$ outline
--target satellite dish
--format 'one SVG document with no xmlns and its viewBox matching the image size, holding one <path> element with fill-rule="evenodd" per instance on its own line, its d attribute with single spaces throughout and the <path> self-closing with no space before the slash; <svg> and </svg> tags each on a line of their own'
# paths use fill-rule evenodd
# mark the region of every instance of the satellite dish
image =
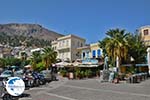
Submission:
<svg viewBox="0 0 150 100">
<path fill-rule="evenodd" d="M 21 78 L 17 77 L 12 77 L 7 81 L 6 85 L 6 89 L 9 94 L 13 96 L 19 96 L 20 95 L 24 92 L 25 88 L 25 83 L 24 82 Z"/>
</svg>

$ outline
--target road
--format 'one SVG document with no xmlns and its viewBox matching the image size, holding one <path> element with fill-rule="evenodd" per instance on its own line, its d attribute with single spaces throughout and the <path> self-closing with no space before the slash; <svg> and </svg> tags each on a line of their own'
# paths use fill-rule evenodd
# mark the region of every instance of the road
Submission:
<svg viewBox="0 0 150 100">
<path fill-rule="evenodd" d="M 150 80 L 147 80 L 139 84 L 131 84 L 122 82 L 118 84 L 110 83 L 103 83 L 99 82 L 99 79 L 93 79 L 75 80 L 68 80 L 60 77 L 59 80 L 60 81 L 55 81 L 43 86 L 30 89 L 30 90 L 25 91 L 25 94 L 28 95 L 24 97 L 19 99 L 20 100 L 150 100 Z"/>
</svg>

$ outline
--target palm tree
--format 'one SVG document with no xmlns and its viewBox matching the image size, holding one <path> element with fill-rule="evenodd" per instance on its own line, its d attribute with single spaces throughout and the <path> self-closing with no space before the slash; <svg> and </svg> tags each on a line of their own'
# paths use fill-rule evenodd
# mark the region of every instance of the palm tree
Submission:
<svg viewBox="0 0 150 100">
<path fill-rule="evenodd" d="M 119 58 L 119 65 L 121 64 L 122 60 L 122 59 L 126 59 L 128 54 L 128 44 L 129 46 L 127 39 L 125 38 L 129 35 L 126 33 L 125 34 L 125 30 L 115 29 L 110 29 L 106 34 L 107 36 L 104 40 L 99 42 L 100 44 L 98 45 L 103 45 L 103 47 L 110 58 L 114 63 L 117 57 Z"/>
<path fill-rule="evenodd" d="M 48 48 L 44 48 L 43 51 L 43 61 L 45 64 L 47 70 L 49 69 L 47 68 L 53 64 L 51 63 L 55 63 L 56 62 L 57 52 L 56 53 L 52 47 L 46 47 Z"/>
<path fill-rule="evenodd" d="M 146 46 L 145 46 L 143 41 L 142 40 L 140 35 L 136 34 L 131 34 L 133 35 L 130 34 L 128 38 L 127 38 L 130 44 L 129 49 L 130 53 L 129 51 L 129 55 L 133 57 L 135 61 L 135 63 L 145 63 L 146 59 L 146 48 L 147 50 Z"/>
<path fill-rule="evenodd" d="M 36 70 L 36 64 L 41 61 L 41 56 L 40 52 L 37 51 L 36 53 L 36 51 L 32 53 L 31 60 L 31 64 L 33 69 Z"/>
</svg>

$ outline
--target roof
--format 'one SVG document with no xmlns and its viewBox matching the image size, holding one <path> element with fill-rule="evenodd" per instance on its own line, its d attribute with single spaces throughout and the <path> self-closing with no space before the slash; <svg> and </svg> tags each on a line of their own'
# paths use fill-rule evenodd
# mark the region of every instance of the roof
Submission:
<svg viewBox="0 0 150 100">
<path fill-rule="evenodd" d="M 150 28 L 150 25 L 147 25 L 140 27 L 140 29 L 146 28 Z"/>
<path fill-rule="evenodd" d="M 62 40 L 68 38 L 74 37 L 85 41 L 85 39 L 75 35 L 71 34 L 68 35 L 64 36 L 63 36 L 57 39 L 58 40 Z"/>
</svg>

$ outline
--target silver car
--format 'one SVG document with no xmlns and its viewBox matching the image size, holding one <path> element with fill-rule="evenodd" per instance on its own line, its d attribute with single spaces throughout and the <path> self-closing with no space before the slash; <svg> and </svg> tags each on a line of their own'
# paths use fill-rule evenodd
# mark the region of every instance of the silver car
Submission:
<svg viewBox="0 0 150 100">
<path fill-rule="evenodd" d="M 10 70 L 5 70 L 5 71 L 1 73 L 0 77 L 12 77 L 13 76 L 13 72 Z"/>
</svg>

